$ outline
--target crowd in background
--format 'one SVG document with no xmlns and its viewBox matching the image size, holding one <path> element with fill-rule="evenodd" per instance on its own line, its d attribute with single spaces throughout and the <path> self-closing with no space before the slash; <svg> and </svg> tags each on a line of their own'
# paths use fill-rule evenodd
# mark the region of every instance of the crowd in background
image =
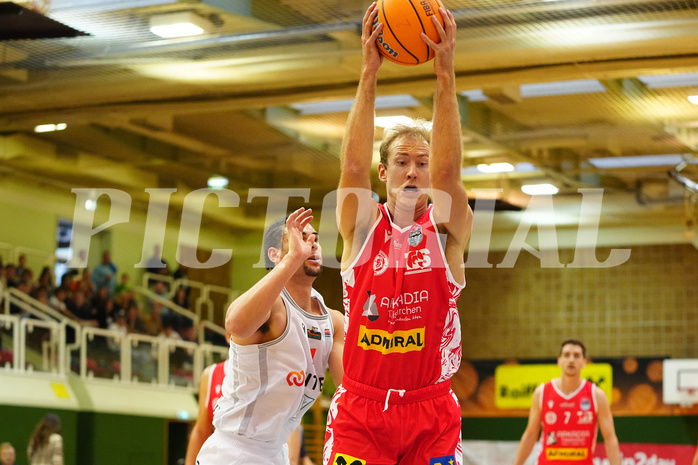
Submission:
<svg viewBox="0 0 698 465">
<path fill-rule="evenodd" d="M 63 441 L 61 433 L 61 421 L 58 415 L 50 413 L 44 416 L 36 426 L 33 432 L 29 438 L 26 451 L 30 465 L 63 465 L 64 461 L 63 456 Z M 7 441 L 0 443 L 0 465 L 15 465 L 17 453 L 13 445 Z"/>
<path fill-rule="evenodd" d="M 172 310 L 156 299 L 137 300 L 131 285 L 129 274 L 123 273 L 119 276 L 116 265 L 112 262 L 110 252 L 104 252 L 100 263 L 92 269 L 72 269 L 64 272 L 57 284 L 50 267 L 44 266 L 38 276 L 26 265 L 26 255 L 19 255 L 17 264 L 0 262 L 0 286 L 5 289 L 14 288 L 82 325 L 114 330 L 124 333 L 133 333 L 192 341 L 196 340 L 196 331 L 192 320 Z M 165 281 L 151 279 L 148 284 L 151 291 L 185 309 L 189 310 L 189 288 L 184 286 L 177 288 L 172 300 Z M 148 272 L 179 279 L 187 277 L 187 268 L 182 265 L 171 275 L 166 263 L 158 259 L 157 266 L 146 268 Z M 10 313 L 29 316 L 18 305 L 10 304 Z"/>
</svg>

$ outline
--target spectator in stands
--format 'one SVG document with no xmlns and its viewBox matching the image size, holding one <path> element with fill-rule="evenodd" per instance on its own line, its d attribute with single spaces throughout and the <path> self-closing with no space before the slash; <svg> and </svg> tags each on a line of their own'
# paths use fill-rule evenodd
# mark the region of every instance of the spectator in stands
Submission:
<svg viewBox="0 0 698 465">
<path fill-rule="evenodd" d="M 146 272 L 153 274 L 165 275 L 169 276 L 169 267 L 166 260 L 162 258 L 162 254 L 161 249 L 159 245 L 155 245 L 154 248 L 153 255 L 148 261 L 146 265 Z M 148 279 L 148 287 L 152 287 L 157 280 L 152 278 Z"/>
<path fill-rule="evenodd" d="M 5 442 L 0 444 L 0 465 L 15 465 L 16 453 L 14 447 L 9 442 Z"/>
<path fill-rule="evenodd" d="M 34 274 L 32 270 L 28 268 L 25 268 L 21 274 L 19 276 L 19 283 L 25 283 L 29 285 L 30 293 L 33 289 L 35 285 L 34 280 Z"/>
<path fill-rule="evenodd" d="M 161 313 L 162 304 L 153 300 L 151 309 L 149 313 L 144 320 L 146 325 L 147 333 L 153 336 L 156 336 L 162 333 L 163 327 Z"/>
<path fill-rule="evenodd" d="M 74 319 L 83 325 L 87 325 L 97 327 L 99 322 L 95 319 L 93 319 L 93 311 L 90 305 L 85 299 L 84 293 L 80 291 L 76 291 L 71 297 L 70 299 L 66 299 L 66 305 L 71 314 L 73 319 Z"/>
<path fill-rule="evenodd" d="M 176 304 L 186 309 L 189 309 L 189 303 L 188 298 L 186 294 L 186 290 L 184 286 L 179 286 L 176 291 L 174 297 L 173 295 L 172 301 Z"/>
<path fill-rule="evenodd" d="M 119 284 L 116 285 L 114 291 L 117 296 L 121 295 L 125 292 L 131 290 L 131 287 L 129 283 L 130 277 L 128 274 L 124 273 L 121 275 L 121 279 L 119 283 Z"/>
<path fill-rule="evenodd" d="M 98 290 L 90 303 L 92 310 L 92 317 L 98 321 L 101 328 L 107 328 L 109 323 L 113 320 L 114 303 L 110 297 L 107 289 L 104 287 Z"/>
<path fill-rule="evenodd" d="M 160 337 L 177 340 L 182 340 L 182 338 L 178 332 L 173 328 L 171 321 L 165 319 L 162 323 L 162 332 L 160 333 Z"/>
<path fill-rule="evenodd" d="M 25 269 L 27 269 L 26 264 L 26 255 L 22 254 L 21 254 L 18 259 L 18 263 L 16 267 L 16 274 L 17 276 L 21 276 Z"/>
<path fill-rule="evenodd" d="M 8 263 L 5 267 L 5 280 L 7 283 L 7 288 L 16 287 L 19 283 L 19 279 L 17 276 L 17 267 L 12 264 L 13 263 Z"/>
<path fill-rule="evenodd" d="M 15 289 L 29 296 L 31 292 L 31 286 L 27 283 L 21 282 L 16 285 Z M 10 314 L 22 314 L 24 310 L 14 303 L 10 303 Z"/>
<path fill-rule="evenodd" d="M 32 293 L 32 297 L 41 303 L 45 305 L 48 305 L 48 292 L 46 288 L 44 287 L 36 287 Z"/>
<path fill-rule="evenodd" d="M 86 268 L 82 270 L 81 279 L 77 281 L 73 280 L 73 283 L 70 289 L 74 292 L 80 290 L 84 293 L 87 300 L 91 300 L 95 292 L 95 288 L 94 284 L 91 279 L 91 275 L 90 270 Z"/>
<path fill-rule="evenodd" d="M 37 281 L 37 287 L 42 287 L 46 289 L 48 296 L 52 295 L 55 287 L 54 282 L 53 275 L 49 266 L 44 266 L 42 270 L 40 275 Z"/>
<path fill-rule="evenodd" d="M 181 333 L 183 329 L 189 326 L 193 325 L 193 321 L 185 316 L 178 313 L 172 312 L 171 316 L 172 320 L 173 326 L 177 331 Z M 189 310 L 189 302 L 186 293 L 186 289 L 182 286 L 178 287 L 176 292 L 172 299 L 173 303 L 185 309 Z"/>
<path fill-rule="evenodd" d="M 111 256 L 109 251 L 105 251 L 102 256 L 102 262 L 93 269 L 91 277 L 95 289 L 99 289 L 103 287 L 107 288 L 109 296 L 114 295 L 114 289 L 116 285 L 117 267 L 111 260 Z"/>
<path fill-rule="evenodd" d="M 49 413 L 39 422 L 29 440 L 27 451 L 30 465 L 63 465 L 63 442 L 61 434 L 61 422 L 59 417 L 55 414 Z"/>
<path fill-rule="evenodd" d="M 148 332 L 144 321 L 141 315 L 140 307 L 138 305 L 136 301 L 132 301 L 126 309 L 126 316 L 128 331 L 132 333 L 145 334 Z"/>
<path fill-rule="evenodd" d="M 163 281 L 154 281 L 152 292 L 156 294 L 163 299 L 169 300 L 168 292 Z M 160 313 L 160 317 L 164 325 L 165 320 L 174 320 L 174 312 L 169 308 L 161 304 Z M 157 300 L 155 299 L 148 299 L 148 308 L 152 311 L 154 305 Z M 175 322 L 172 322 L 172 324 L 176 330 Z"/>
<path fill-rule="evenodd" d="M 67 297 L 67 291 L 62 287 L 58 287 L 48 301 L 48 305 L 55 310 L 67 316 L 71 317 L 72 315 L 68 309 L 65 302 Z"/>
<path fill-rule="evenodd" d="M 119 309 L 115 314 L 115 318 L 109 325 L 107 329 L 120 333 L 125 336 L 129 333 L 125 309 Z M 121 345 L 121 341 L 113 338 L 107 338 L 107 344 L 110 350 L 116 352 L 120 351 Z"/>
<path fill-rule="evenodd" d="M 196 327 L 191 319 L 185 318 L 186 321 L 183 325 L 178 331 L 182 339 L 182 340 L 192 342 L 197 342 L 197 334 Z"/>
<path fill-rule="evenodd" d="M 132 303 L 136 302 L 134 290 L 128 289 L 116 295 L 116 303 L 122 308 L 128 308 Z"/>
<path fill-rule="evenodd" d="M 60 279 L 60 283 L 59 287 L 64 289 L 66 291 L 66 295 L 71 295 L 75 274 L 74 269 L 63 274 Z"/>
<path fill-rule="evenodd" d="M 173 277 L 176 281 L 177 280 L 183 279 L 188 280 L 188 272 L 189 268 L 187 266 L 180 264 L 176 271 L 174 272 Z M 187 299 L 189 298 L 191 287 L 184 284 L 180 284 L 180 286 L 184 287 Z"/>
<path fill-rule="evenodd" d="M 6 287 L 11 288 L 16 287 L 20 280 L 17 278 L 16 269 L 15 265 L 11 264 L 7 264 L 5 267 L 5 273 Z"/>
<path fill-rule="evenodd" d="M 123 309 L 119 308 L 113 299 L 107 299 L 101 307 L 95 307 L 96 313 L 96 318 L 99 323 L 99 327 L 104 328 L 108 328 L 110 324 L 114 321 L 115 315 L 118 311 Z"/>
</svg>

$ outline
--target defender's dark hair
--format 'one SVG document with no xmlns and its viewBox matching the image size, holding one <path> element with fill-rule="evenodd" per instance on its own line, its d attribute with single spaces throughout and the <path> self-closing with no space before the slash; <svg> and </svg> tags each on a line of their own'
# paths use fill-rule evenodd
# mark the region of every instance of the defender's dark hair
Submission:
<svg viewBox="0 0 698 465">
<path fill-rule="evenodd" d="M 265 265 L 266 269 L 269 270 L 273 269 L 275 265 L 273 261 L 271 261 L 268 255 L 269 248 L 273 248 L 282 249 L 283 238 L 287 217 L 284 217 L 277 220 L 268 227 L 264 234 L 263 245 Z"/>
<path fill-rule="evenodd" d="M 560 347 L 560 355 L 562 354 L 562 350 L 564 346 L 570 344 L 578 346 L 582 348 L 583 357 L 586 358 L 586 349 L 584 345 L 580 340 L 576 339 L 568 339 L 564 341 L 563 341 Z"/>
</svg>

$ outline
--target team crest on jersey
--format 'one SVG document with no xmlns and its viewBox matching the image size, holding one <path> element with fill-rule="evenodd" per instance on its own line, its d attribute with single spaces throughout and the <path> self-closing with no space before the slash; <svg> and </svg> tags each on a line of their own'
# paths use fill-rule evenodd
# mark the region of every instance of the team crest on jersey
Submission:
<svg viewBox="0 0 698 465">
<path fill-rule="evenodd" d="M 405 275 L 420 273 L 431 271 L 431 258 L 429 249 L 425 248 L 417 250 L 411 250 L 405 253 Z"/>
<path fill-rule="evenodd" d="M 389 260 L 387 255 L 381 250 L 374 259 L 373 264 L 373 270 L 375 276 L 379 276 L 383 274 L 387 269 L 389 264 Z"/>
<path fill-rule="evenodd" d="M 421 226 L 417 226 L 409 232 L 408 237 L 408 242 L 411 246 L 415 247 L 421 243 L 423 239 L 423 232 Z"/>
<path fill-rule="evenodd" d="M 556 423 L 557 419 L 557 414 L 556 416 L 555 412 L 550 411 L 545 414 L 545 422 L 548 424 L 552 424 Z"/>
<path fill-rule="evenodd" d="M 376 296 L 371 294 L 371 290 L 367 291 L 368 296 L 363 307 L 363 311 L 362 316 L 366 316 L 370 322 L 376 321 L 379 317 L 378 309 L 375 302 Z"/>
<path fill-rule="evenodd" d="M 580 402 L 580 407 L 581 409 L 586 411 L 591 409 L 591 404 L 590 399 L 586 398 L 582 398 Z"/>
<path fill-rule="evenodd" d="M 334 460 L 333 465 L 366 465 L 366 461 L 346 454 L 337 453 Z"/>
<path fill-rule="evenodd" d="M 322 336 L 318 327 L 315 327 L 307 329 L 307 335 L 309 339 L 321 340 Z"/>
</svg>

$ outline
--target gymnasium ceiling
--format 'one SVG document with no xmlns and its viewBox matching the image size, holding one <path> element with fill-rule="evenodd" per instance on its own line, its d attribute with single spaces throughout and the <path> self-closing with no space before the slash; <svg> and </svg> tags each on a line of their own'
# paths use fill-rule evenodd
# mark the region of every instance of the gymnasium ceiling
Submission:
<svg viewBox="0 0 698 465">
<path fill-rule="evenodd" d="M 208 214 L 212 221 L 235 226 L 259 226 L 265 202 L 247 202 L 247 189 L 268 187 L 311 188 L 310 203 L 319 208 L 323 195 L 337 186 L 339 148 L 347 115 L 346 100 L 353 98 L 361 65 L 360 24 L 368 0 L 51 0 L 0 4 L 0 176 L 62 189 L 111 187 L 128 191 L 143 206 L 149 198 L 145 188 L 178 188 L 172 203 L 178 204 L 186 193 L 205 186 L 210 175 L 224 175 L 241 198 L 239 211 Z M 499 188 L 502 204 L 526 207 L 529 197 L 520 191 L 521 184 L 552 183 L 561 190 L 555 197 L 556 212 L 579 212 L 580 188 L 604 188 L 602 226 L 647 228 L 676 227 L 683 229 L 695 210 L 687 190 L 667 173 L 698 150 L 698 105 L 690 103 L 687 96 L 698 95 L 698 0 L 444 0 L 458 22 L 457 85 L 461 105 L 464 158 L 462 179 L 467 188 Z M 379 108 L 377 116 L 409 115 L 430 118 L 434 82 L 431 64 L 410 67 L 384 63 L 379 76 L 379 96 L 390 106 L 405 99 L 397 108 Z M 207 23 L 204 36 L 163 40 L 149 31 L 149 20 L 158 14 L 190 11 Z M 513 173 L 479 174 L 475 165 L 507 161 L 518 168 Z M 36 124 L 67 124 L 63 131 L 34 133 Z M 680 174 L 695 181 L 698 166 L 690 161 Z M 515 220 L 498 222 L 499 227 L 515 229 Z M 651 155 L 675 155 L 667 158 L 630 158 Z M 321 103 L 320 108 L 298 106 Z M 44 38 L 48 34 L 68 37 Z"/>
</svg>

